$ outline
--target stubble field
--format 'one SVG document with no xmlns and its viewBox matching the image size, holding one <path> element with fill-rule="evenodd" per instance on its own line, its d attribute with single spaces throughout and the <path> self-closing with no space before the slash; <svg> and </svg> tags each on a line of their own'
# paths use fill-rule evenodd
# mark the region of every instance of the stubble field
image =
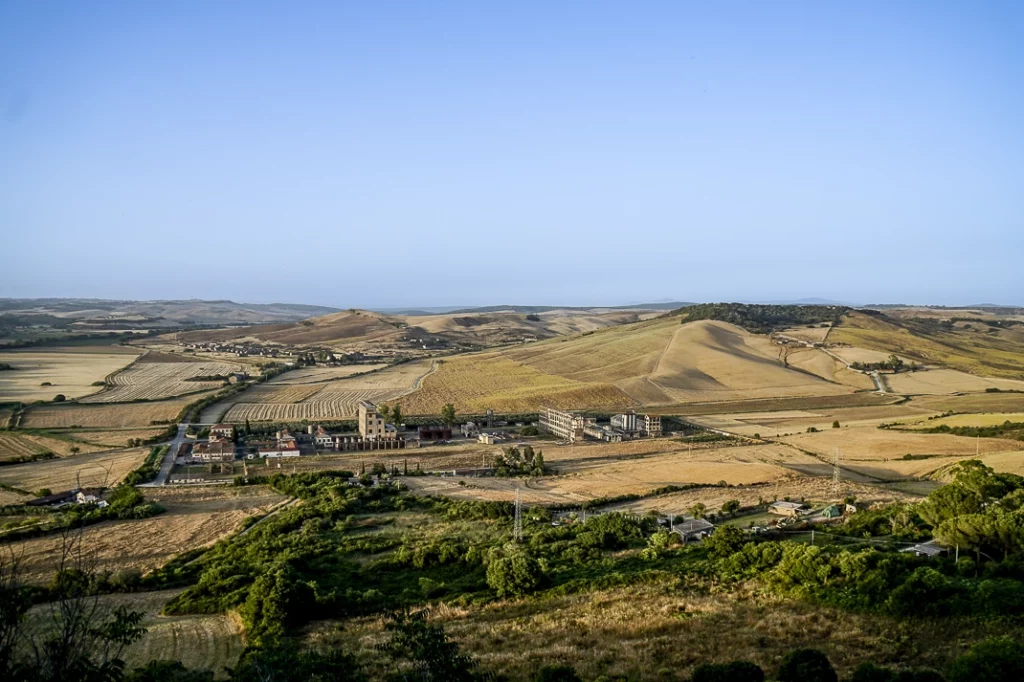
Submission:
<svg viewBox="0 0 1024 682">
<path fill-rule="evenodd" d="M 218 486 L 186 489 L 171 487 L 145 489 L 146 497 L 166 508 L 167 512 L 147 519 L 105 522 L 84 528 L 80 539 L 85 557 L 101 571 L 115 571 L 123 569 L 137 569 L 144 572 L 159 567 L 177 554 L 209 545 L 236 530 L 247 517 L 266 511 L 287 498 L 263 486 L 238 488 Z M 19 554 L 24 578 L 33 583 L 43 583 L 52 578 L 62 541 L 60 536 L 45 536 L 10 544 L 14 551 Z"/>
<path fill-rule="evenodd" d="M 241 365 L 215 362 L 146 362 L 145 357 L 130 367 L 116 374 L 107 381 L 111 385 L 100 393 L 84 398 L 79 402 L 88 403 L 105 403 L 126 402 L 136 400 L 158 400 L 205 390 L 219 388 L 224 380 L 196 381 L 200 377 L 225 376 L 243 369 Z"/>
<path fill-rule="evenodd" d="M 141 353 L 137 349 L 109 345 L 105 346 L 79 346 L 57 347 L 49 349 L 17 350 L 0 352 L 0 363 L 11 365 L 15 369 L 0 371 L 0 402 L 14 401 L 29 402 L 37 400 L 51 400 L 59 393 L 71 399 L 99 392 L 103 387 L 94 385 L 131 363 Z"/>
<path fill-rule="evenodd" d="M 32 406 L 27 409 L 20 425 L 25 428 L 75 428 L 79 427 L 96 428 L 106 427 L 113 428 L 142 427 L 152 426 L 154 422 L 169 422 L 177 419 L 181 411 L 190 403 L 202 397 L 204 393 L 184 398 L 154 402 L 123 404 L 81 404 Z"/>
<path fill-rule="evenodd" d="M 142 464 L 149 451 L 147 447 L 113 451 L 102 451 L 86 454 L 78 454 L 53 460 L 46 460 L 0 467 L 0 483 L 30 491 L 48 488 L 54 491 L 74 489 L 80 487 L 112 487 L 121 481 L 128 473 Z"/>
</svg>

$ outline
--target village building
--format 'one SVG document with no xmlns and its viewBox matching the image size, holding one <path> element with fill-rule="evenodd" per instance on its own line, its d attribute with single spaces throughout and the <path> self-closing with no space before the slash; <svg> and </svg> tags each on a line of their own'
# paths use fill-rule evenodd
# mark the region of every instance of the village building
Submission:
<svg viewBox="0 0 1024 682">
<path fill-rule="evenodd" d="M 714 525 L 704 519 L 693 519 L 674 524 L 672 530 L 680 536 L 685 544 L 687 542 L 699 541 L 711 534 L 714 529 Z"/>
<path fill-rule="evenodd" d="M 219 439 L 212 439 L 206 443 L 197 443 L 192 448 L 190 459 L 194 461 L 198 461 L 206 463 L 221 462 L 232 462 L 235 458 L 235 447 L 232 441 L 217 438 Z"/>
<path fill-rule="evenodd" d="M 229 440 L 234 440 L 235 436 L 235 429 L 234 425 L 228 424 L 216 424 L 210 428 L 210 435 L 211 439 L 216 438 L 221 438 Z"/>
<path fill-rule="evenodd" d="M 806 504 L 784 501 L 777 501 L 770 505 L 768 509 L 769 513 L 782 516 L 796 517 L 807 513 Z"/>
<path fill-rule="evenodd" d="M 387 424 L 377 411 L 375 404 L 369 401 L 361 401 L 358 406 L 358 426 L 360 436 L 365 439 L 394 439 L 398 437 L 397 428 L 392 424 Z"/>
</svg>

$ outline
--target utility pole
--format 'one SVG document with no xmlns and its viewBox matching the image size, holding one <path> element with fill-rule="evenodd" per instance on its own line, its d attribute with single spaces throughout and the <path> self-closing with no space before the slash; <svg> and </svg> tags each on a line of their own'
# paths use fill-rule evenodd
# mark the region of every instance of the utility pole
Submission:
<svg viewBox="0 0 1024 682">
<path fill-rule="evenodd" d="M 517 486 L 515 501 L 514 524 L 513 534 L 515 542 L 521 542 L 523 534 L 522 526 L 521 505 L 521 495 L 520 490 Z"/>
<path fill-rule="evenodd" d="M 838 495 L 840 490 L 840 460 L 841 454 L 839 448 L 836 448 L 833 466 L 833 477 L 832 486 L 834 495 Z"/>
</svg>

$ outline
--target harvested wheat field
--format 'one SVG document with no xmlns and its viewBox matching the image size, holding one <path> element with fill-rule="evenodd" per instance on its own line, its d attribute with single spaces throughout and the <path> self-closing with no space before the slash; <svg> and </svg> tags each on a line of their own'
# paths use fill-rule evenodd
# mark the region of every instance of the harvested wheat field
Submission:
<svg viewBox="0 0 1024 682">
<path fill-rule="evenodd" d="M 44 435 L 15 432 L 4 434 L 0 433 L 0 460 L 45 453 L 51 453 L 62 457 L 71 455 L 74 447 L 74 454 L 96 452 L 107 448 L 89 443 Z"/>
<path fill-rule="evenodd" d="M 117 484 L 131 471 L 141 466 L 149 451 L 148 447 L 114 451 L 102 451 L 85 454 L 78 454 L 53 460 L 44 460 L 0 467 L 0 483 L 32 491 L 48 488 L 54 491 L 74 489 L 80 487 L 109 487 Z"/>
<path fill-rule="evenodd" d="M 911 423 L 907 425 L 916 428 L 932 428 L 941 426 L 958 427 L 985 427 L 1002 425 L 1006 422 L 1017 423 L 1024 422 L 1024 411 L 1014 413 L 993 413 L 959 414 L 931 420 L 923 420 L 915 423 Z"/>
<path fill-rule="evenodd" d="M 912 431 L 876 428 L 866 426 L 842 428 L 783 437 L 782 441 L 804 450 L 815 453 L 827 461 L 831 461 L 837 448 L 841 451 L 841 466 L 854 472 L 880 480 L 890 480 L 924 475 L 958 459 L 973 458 L 978 453 L 983 455 L 1024 450 L 1024 443 L 999 439 L 979 439 L 940 434 L 926 434 Z M 903 460 L 908 453 L 911 457 L 931 456 L 921 459 Z"/>
<path fill-rule="evenodd" d="M 297 369 L 282 374 L 268 381 L 267 385 L 286 384 L 316 384 L 350 377 L 357 374 L 362 374 L 386 368 L 386 364 L 356 364 L 333 367 L 316 366 Z"/>
<path fill-rule="evenodd" d="M 154 422 L 171 422 L 176 420 L 183 409 L 203 396 L 197 395 L 191 397 L 154 402 L 106 405 L 102 404 L 86 405 L 81 404 L 34 406 L 27 409 L 21 423 L 23 428 L 40 428 L 47 429 L 56 428 L 107 427 L 111 428 L 144 427 L 152 426 Z"/>
<path fill-rule="evenodd" d="M 109 387 L 100 393 L 81 399 L 82 403 L 104 403 L 127 402 L 137 400 L 157 400 L 221 387 L 224 381 L 221 377 L 244 370 L 241 365 L 215 362 L 148 362 L 144 358 L 108 379 Z"/>
<path fill-rule="evenodd" d="M 913 405 L 939 412 L 951 411 L 956 412 L 1024 412 L 1024 393 L 993 392 L 951 396 L 925 396 L 915 397 L 912 401 Z"/>
<path fill-rule="evenodd" d="M 896 374 L 886 374 L 885 379 L 893 392 L 910 395 L 940 395 L 964 392 L 982 392 L 987 389 L 996 388 L 1003 390 L 1024 390 L 1024 381 L 976 376 L 951 369 L 934 368 L 915 372 L 903 372 Z"/>
<path fill-rule="evenodd" d="M 286 384 L 269 382 L 264 385 L 251 388 L 232 398 L 204 410 L 201 419 L 205 422 L 220 420 L 228 422 L 297 420 L 342 419 L 355 417 L 359 401 L 369 400 L 374 402 L 391 401 L 416 389 L 424 377 L 430 374 L 434 365 L 431 361 L 418 361 L 403 364 L 363 375 L 317 383 Z"/>
<path fill-rule="evenodd" d="M 129 439 L 139 439 L 146 440 L 164 433 L 165 427 L 155 427 L 146 429 L 132 428 L 114 429 L 79 430 L 66 432 L 62 434 L 81 442 L 98 445 L 107 448 L 125 447 Z"/>
<path fill-rule="evenodd" d="M 70 346 L 41 350 L 0 352 L 0 363 L 10 364 L 14 369 L 0 372 L 0 402 L 13 401 L 29 402 L 37 400 L 51 400 L 59 393 L 70 399 L 95 393 L 104 387 L 92 384 L 105 381 L 107 377 L 128 365 L 140 354 L 140 350 L 118 346 Z"/>
<path fill-rule="evenodd" d="M 735 413 L 712 415 L 697 415 L 687 417 L 687 421 L 709 428 L 717 429 L 746 436 L 776 437 L 804 432 L 811 427 L 821 430 L 829 429 L 836 420 L 843 426 L 876 426 L 880 424 L 908 420 L 912 422 L 938 414 L 934 411 L 910 404 L 888 405 L 816 410 L 788 410 L 773 412 Z"/>
<path fill-rule="evenodd" d="M 147 499 L 156 501 L 166 509 L 165 513 L 147 519 L 105 522 L 87 527 L 82 531 L 82 545 L 86 559 L 95 562 L 99 571 L 114 571 L 131 568 L 145 572 L 160 566 L 177 554 L 209 545 L 236 530 L 246 518 L 266 511 L 286 498 L 266 487 L 256 486 L 239 488 L 224 486 L 207 486 L 200 488 L 185 489 L 170 487 L 143 489 Z M 16 552 L 23 553 L 22 567 L 27 580 L 36 583 L 44 582 L 52 577 L 57 550 L 61 547 L 61 537 L 47 536 L 10 544 Z"/>
</svg>

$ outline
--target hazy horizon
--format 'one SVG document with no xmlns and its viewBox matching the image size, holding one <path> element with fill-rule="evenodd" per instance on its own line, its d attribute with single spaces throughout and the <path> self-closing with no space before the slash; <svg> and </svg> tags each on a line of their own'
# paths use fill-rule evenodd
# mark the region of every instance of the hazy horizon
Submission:
<svg viewBox="0 0 1024 682">
<path fill-rule="evenodd" d="M 453 5 L 309 3 L 300 9 L 282 4 L 5 3 L 0 9 L 0 218 L 6 248 L 0 258 L 0 296 L 141 299 L 222 299 L 369 308 L 505 305 L 624 305 L 632 302 L 826 299 L 867 303 L 1024 305 L 1024 191 L 1024 45 L 1024 4 L 992 0 L 975 3 L 809 3 L 729 5 L 696 3 Z"/>
</svg>

